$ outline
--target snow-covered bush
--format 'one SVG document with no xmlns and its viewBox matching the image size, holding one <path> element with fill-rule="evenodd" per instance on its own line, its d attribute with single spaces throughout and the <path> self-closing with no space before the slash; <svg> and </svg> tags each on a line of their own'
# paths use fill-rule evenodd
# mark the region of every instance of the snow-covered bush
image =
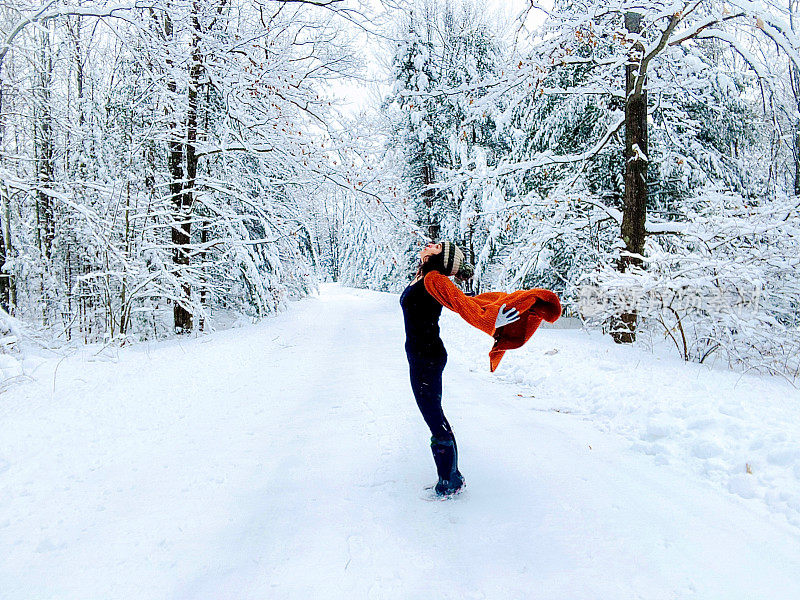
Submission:
<svg viewBox="0 0 800 600">
<path fill-rule="evenodd" d="M 685 222 L 666 225 L 650 224 L 651 234 L 644 268 L 620 273 L 608 265 L 585 277 L 579 290 L 579 307 L 589 323 L 605 326 L 623 308 L 634 308 L 641 320 L 641 327 L 657 338 L 667 339 L 685 359 L 703 362 L 723 357 L 731 366 L 783 374 L 791 378 L 800 377 L 800 218 L 795 199 L 786 197 L 773 201 L 756 204 L 737 194 L 708 190 L 692 200 L 692 212 L 685 214 Z"/>
</svg>

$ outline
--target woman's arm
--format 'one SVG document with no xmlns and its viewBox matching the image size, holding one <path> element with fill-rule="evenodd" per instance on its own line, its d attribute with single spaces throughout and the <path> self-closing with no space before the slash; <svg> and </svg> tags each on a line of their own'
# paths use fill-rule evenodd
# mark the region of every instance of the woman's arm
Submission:
<svg viewBox="0 0 800 600">
<path fill-rule="evenodd" d="M 470 324 L 491 336 L 496 331 L 494 327 L 498 312 L 497 307 L 486 306 L 475 297 L 470 297 L 465 294 L 446 276 L 433 270 L 424 277 L 424 285 L 429 294 L 445 307 L 457 313 Z"/>
</svg>

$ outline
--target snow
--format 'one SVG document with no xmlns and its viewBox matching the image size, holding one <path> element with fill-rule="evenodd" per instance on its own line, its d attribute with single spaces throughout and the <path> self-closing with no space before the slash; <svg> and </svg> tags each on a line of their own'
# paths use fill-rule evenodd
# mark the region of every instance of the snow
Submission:
<svg viewBox="0 0 800 600">
<path fill-rule="evenodd" d="M 13 356 L 6 354 L 0 354 L 0 384 L 5 381 L 19 376 L 23 374 L 22 367 L 17 359 Z"/>
<path fill-rule="evenodd" d="M 541 410 L 558 409 L 592 422 L 594 426 L 628 440 L 631 450 L 657 458 L 656 463 L 675 465 L 709 481 L 720 489 L 742 490 L 740 475 L 747 475 L 752 496 L 761 499 L 770 511 L 784 516 L 790 525 L 800 529 L 800 414 L 800 394 L 796 388 L 780 378 L 745 376 L 724 369 L 683 362 L 668 355 L 653 354 L 634 348 L 619 346 L 598 334 L 581 331 L 549 331 L 538 332 L 534 344 L 506 357 L 498 374 L 504 380 L 526 385 L 533 390 L 532 405 Z M 479 352 L 471 352 L 471 361 L 480 359 Z M 549 348 L 558 348 L 558 354 L 546 355 Z"/>
<path fill-rule="evenodd" d="M 25 355 L 23 366 L 29 379 L 7 390 L 0 401 L 0 596 L 5 600 L 36 598 L 499 598 L 606 598 L 791 599 L 800 597 L 799 395 L 786 382 L 685 363 L 634 347 L 620 347 L 599 336 L 576 330 L 541 329 L 523 350 L 508 352 L 495 375 L 488 373 L 489 338 L 445 311 L 441 325 L 450 360 L 445 371 L 445 410 L 456 432 L 467 492 L 450 502 L 423 502 L 421 488 L 436 479 L 426 430 L 409 390 L 398 296 L 326 285 L 319 295 L 291 304 L 287 311 L 262 323 L 185 340 L 144 344 L 117 351 L 87 348 L 68 357 Z"/>
</svg>

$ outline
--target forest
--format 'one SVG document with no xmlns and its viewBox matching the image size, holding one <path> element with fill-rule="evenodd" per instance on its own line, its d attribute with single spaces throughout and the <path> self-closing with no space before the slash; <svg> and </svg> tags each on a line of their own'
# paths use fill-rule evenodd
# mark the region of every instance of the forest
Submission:
<svg viewBox="0 0 800 600">
<path fill-rule="evenodd" d="M 476 271 L 466 291 L 548 288 L 560 294 L 566 314 L 609 334 L 619 343 L 665 344 L 685 360 L 779 375 L 793 381 L 800 376 L 800 11 L 798 0 L 695 0 L 687 1 L 529 0 L 504 11 L 473 0 L 143 0 L 115 2 L 4 0 L 0 10 L 0 318 L 3 352 L 12 352 L 20 335 L 51 345 L 118 344 L 209 331 L 273 315 L 326 281 L 393 293 L 403 289 L 414 271 L 420 246 L 432 240 L 452 240 L 464 248 Z"/>
</svg>

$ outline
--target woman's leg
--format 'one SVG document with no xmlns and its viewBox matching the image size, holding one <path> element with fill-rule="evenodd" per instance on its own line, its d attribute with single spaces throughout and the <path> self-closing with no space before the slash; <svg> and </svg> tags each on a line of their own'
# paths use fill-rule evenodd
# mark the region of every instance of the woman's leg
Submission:
<svg viewBox="0 0 800 600">
<path fill-rule="evenodd" d="M 412 391 L 420 411 L 433 436 L 440 439 L 453 439 L 453 435 L 448 422 L 443 412 L 441 404 L 442 396 L 442 374 L 446 361 L 446 357 L 432 357 L 408 355 Z"/>
<path fill-rule="evenodd" d="M 446 361 L 446 356 L 440 359 L 414 356 L 409 355 L 409 360 L 412 390 L 422 415 L 432 434 L 431 447 L 439 478 L 435 488 L 439 495 L 448 495 L 457 491 L 464 485 L 464 480 L 457 468 L 457 452 L 455 438 L 441 407 L 442 385 L 442 374 Z"/>
</svg>

